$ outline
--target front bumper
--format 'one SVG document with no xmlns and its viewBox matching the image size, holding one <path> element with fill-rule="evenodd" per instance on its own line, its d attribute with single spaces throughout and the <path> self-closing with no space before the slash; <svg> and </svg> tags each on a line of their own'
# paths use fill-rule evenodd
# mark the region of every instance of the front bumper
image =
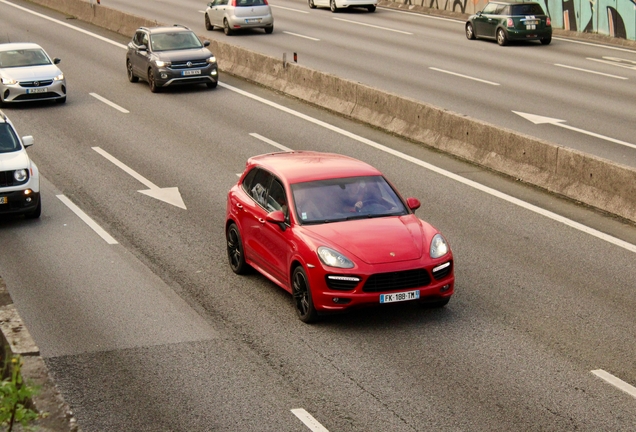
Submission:
<svg viewBox="0 0 636 432">
<path fill-rule="evenodd" d="M 155 75 L 155 81 L 158 87 L 164 87 L 178 85 L 202 84 L 213 83 L 218 83 L 218 68 L 216 64 L 204 68 L 194 69 L 195 70 L 200 72 L 195 75 L 184 75 L 185 72 L 192 74 L 193 73 L 193 69 L 179 70 L 164 67 L 162 68 L 157 68 Z"/>
<path fill-rule="evenodd" d="M 36 192 L 31 189 L 26 189 L 22 190 L 5 192 L 0 191 L 0 215 L 19 214 L 28 213 L 34 211 L 38 206 L 40 199 L 40 192 Z M 7 203 L 3 203 L 6 199 Z"/>
<path fill-rule="evenodd" d="M 419 290 L 419 302 L 433 301 L 451 297 L 454 292 L 454 267 L 452 254 L 433 261 L 424 262 L 419 260 L 393 265 L 366 266 L 344 271 L 324 267 L 320 264 L 308 270 L 312 299 L 317 310 L 322 311 L 340 311 L 362 306 L 380 305 L 380 295 L 385 294 L 392 294 Z M 372 275 L 387 274 L 397 274 L 425 269 L 428 276 L 422 284 L 417 286 L 399 287 L 386 290 L 371 290 L 366 284 Z M 334 289 L 329 287 L 326 278 L 331 275 L 348 276 L 354 276 L 359 278 L 360 282 L 350 289 Z M 450 264 L 445 271 L 434 273 L 433 270 L 448 262 Z"/>
<path fill-rule="evenodd" d="M 14 84 L 0 84 L 0 94 L 2 102 L 11 103 L 61 99 L 67 96 L 66 80 L 53 81 L 49 84 L 47 80 L 37 81 L 37 86 L 34 81 L 28 82 L 21 82 Z"/>
</svg>

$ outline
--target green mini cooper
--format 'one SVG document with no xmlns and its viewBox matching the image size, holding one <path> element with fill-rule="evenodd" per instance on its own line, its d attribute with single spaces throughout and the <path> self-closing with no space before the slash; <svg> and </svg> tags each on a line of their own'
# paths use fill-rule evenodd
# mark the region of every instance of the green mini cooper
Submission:
<svg viewBox="0 0 636 432">
<path fill-rule="evenodd" d="M 522 40 L 538 40 L 545 45 L 550 44 L 552 37 L 552 30 L 550 17 L 544 11 L 540 4 L 535 2 L 497 2 L 488 2 L 483 10 L 469 17 L 465 25 L 465 31 L 467 39 L 485 38 L 496 39 L 500 46 L 507 45 L 509 41 Z"/>
</svg>

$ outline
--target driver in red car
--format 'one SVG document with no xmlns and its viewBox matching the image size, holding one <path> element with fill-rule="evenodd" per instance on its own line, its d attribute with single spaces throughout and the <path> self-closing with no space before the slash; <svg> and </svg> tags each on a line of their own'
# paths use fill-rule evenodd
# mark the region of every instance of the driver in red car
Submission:
<svg viewBox="0 0 636 432">
<path fill-rule="evenodd" d="M 366 183 L 362 180 L 349 183 L 344 185 L 344 189 L 345 193 L 342 199 L 343 203 L 343 212 L 359 212 L 363 206 L 364 200 L 368 193 Z"/>
</svg>

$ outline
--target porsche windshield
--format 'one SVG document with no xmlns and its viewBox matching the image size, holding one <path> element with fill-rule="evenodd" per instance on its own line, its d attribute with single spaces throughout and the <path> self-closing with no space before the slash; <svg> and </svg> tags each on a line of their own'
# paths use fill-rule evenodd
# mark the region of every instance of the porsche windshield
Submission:
<svg viewBox="0 0 636 432">
<path fill-rule="evenodd" d="M 382 176 L 372 176 L 368 177 L 355 177 L 325 180 L 301 183 L 291 185 L 297 217 L 304 224 L 315 224 L 363 218 L 404 215 L 408 213 L 407 209 L 396 193 Z"/>
</svg>

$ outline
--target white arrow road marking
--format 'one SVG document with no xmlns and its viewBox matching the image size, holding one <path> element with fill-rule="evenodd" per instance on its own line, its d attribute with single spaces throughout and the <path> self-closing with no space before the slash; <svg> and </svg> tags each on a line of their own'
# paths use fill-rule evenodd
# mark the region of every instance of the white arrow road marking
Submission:
<svg viewBox="0 0 636 432">
<path fill-rule="evenodd" d="M 164 188 L 160 188 L 127 166 L 99 147 L 93 147 L 91 148 L 130 175 L 149 188 L 149 190 L 139 190 L 138 192 L 142 193 L 151 197 L 186 210 L 186 207 L 182 199 L 177 187 Z"/>
<path fill-rule="evenodd" d="M 111 236 L 100 226 L 91 218 L 69 199 L 64 195 L 56 195 L 61 201 L 83 221 L 91 228 L 109 244 L 118 244 L 118 242 Z"/>
<path fill-rule="evenodd" d="M 590 372 L 607 382 L 623 391 L 636 398 L 636 388 L 633 386 L 627 383 L 607 372 L 601 369 L 598 370 L 594 370 Z"/>
<path fill-rule="evenodd" d="M 318 421 L 305 410 L 301 408 L 296 409 L 292 409 L 291 412 L 295 415 L 313 432 L 329 432 L 325 427 L 321 425 Z"/>
<path fill-rule="evenodd" d="M 577 132 L 585 134 L 608 141 L 636 149 L 636 145 L 609 137 L 592 132 L 577 128 L 568 125 L 562 124 L 567 120 L 564 120 L 547 117 L 515 111 L 511 111 L 514 113 L 536 124 L 543 124 L 547 123 Z"/>
<path fill-rule="evenodd" d="M 472 80 L 484 83 L 495 86 L 499 86 L 500 84 L 498 83 L 485 80 L 453 72 L 433 67 L 429 67 L 429 69 L 440 72 Z"/>
<path fill-rule="evenodd" d="M 256 133 L 250 133 L 249 135 L 260 140 L 265 142 L 281 150 L 287 152 L 289 152 L 294 151 L 293 150 L 278 143 L 274 141 L 260 135 Z"/>
<path fill-rule="evenodd" d="M 114 108 L 123 113 L 129 113 L 129 111 L 116 104 L 105 98 L 95 93 L 89 93 L 90 95 L 104 103 Z"/>
</svg>

